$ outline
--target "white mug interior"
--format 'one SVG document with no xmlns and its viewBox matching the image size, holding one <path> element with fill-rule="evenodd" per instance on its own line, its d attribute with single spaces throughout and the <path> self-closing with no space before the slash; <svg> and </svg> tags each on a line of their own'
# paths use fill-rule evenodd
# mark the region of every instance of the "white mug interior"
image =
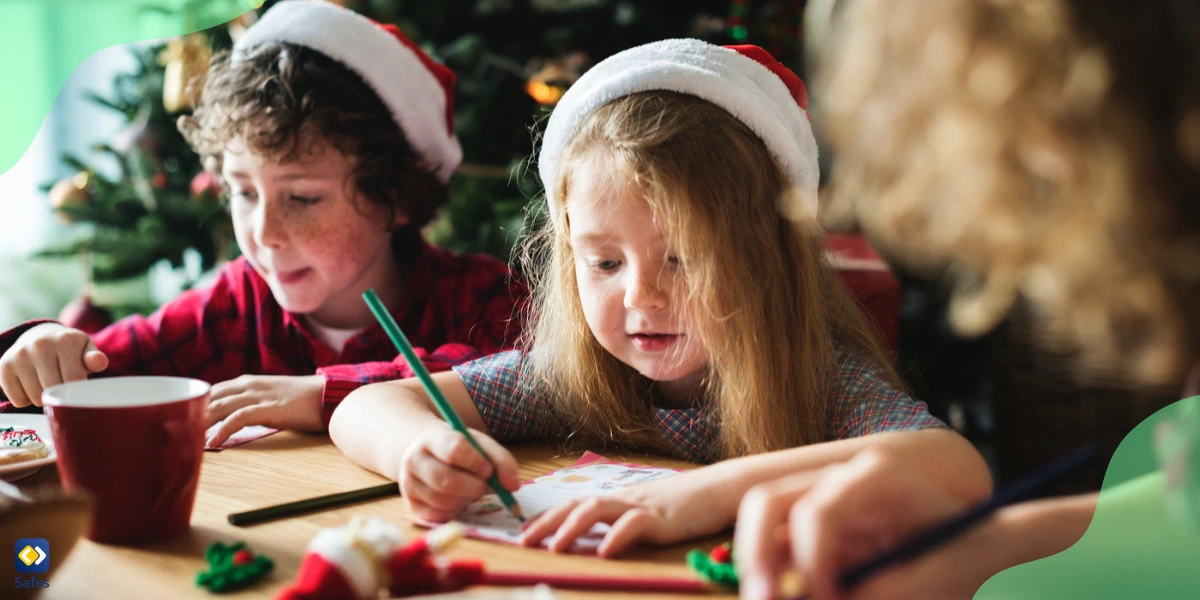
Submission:
<svg viewBox="0 0 1200 600">
<path fill-rule="evenodd" d="M 151 376 L 131 376 L 127 377 L 100 378 L 57 385 L 43 391 L 43 403 L 50 406 L 116 408 L 158 405 L 188 400 L 208 394 L 210 387 L 208 383 L 199 380 L 175 377 Z"/>
</svg>

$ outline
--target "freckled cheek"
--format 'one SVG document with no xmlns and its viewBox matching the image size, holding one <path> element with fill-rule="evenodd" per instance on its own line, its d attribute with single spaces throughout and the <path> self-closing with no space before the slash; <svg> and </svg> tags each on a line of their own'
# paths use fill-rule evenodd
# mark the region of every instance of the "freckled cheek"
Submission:
<svg viewBox="0 0 1200 600">
<path fill-rule="evenodd" d="M 304 240 L 305 253 L 310 260 L 336 270 L 349 273 L 367 262 L 378 253 L 379 246 L 388 242 L 389 236 L 387 232 L 373 224 L 367 224 L 360 220 L 336 218 L 309 219 L 297 220 L 292 227 L 290 236 L 292 240 Z"/>
</svg>

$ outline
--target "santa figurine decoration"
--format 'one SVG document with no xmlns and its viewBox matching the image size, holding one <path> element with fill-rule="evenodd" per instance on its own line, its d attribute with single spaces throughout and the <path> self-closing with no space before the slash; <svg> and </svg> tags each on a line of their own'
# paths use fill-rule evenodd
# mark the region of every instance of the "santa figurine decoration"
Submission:
<svg viewBox="0 0 1200 600">
<path fill-rule="evenodd" d="M 312 540 L 299 568 L 295 581 L 280 591 L 275 600 L 364 600 L 377 598 L 381 589 L 386 589 L 392 597 L 456 591 L 480 583 L 484 575 L 483 563 L 477 559 L 448 559 L 438 557 L 436 553 L 461 535 L 461 529 L 453 524 L 440 527 L 407 541 L 400 529 L 394 525 L 375 518 L 364 519 L 355 517 L 347 526 L 322 530 Z"/>
</svg>

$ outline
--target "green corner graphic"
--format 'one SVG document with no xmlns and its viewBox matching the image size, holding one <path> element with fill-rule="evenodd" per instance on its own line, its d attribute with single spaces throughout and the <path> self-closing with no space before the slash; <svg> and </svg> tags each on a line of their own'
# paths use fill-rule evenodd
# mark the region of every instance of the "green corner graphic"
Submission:
<svg viewBox="0 0 1200 600">
<path fill-rule="evenodd" d="M 1077 544 L 1058 554 L 1003 571 L 986 582 L 976 594 L 975 600 L 1028 599 L 1176 599 L 1200 597 L 1200 395 L 1175 403 L 1141 423 L 1121 442 L 1108 468 L 1092 522 Z"/>
<path fill-rule="evenodd" d="M 0 56 L 7 57 L 0 64 L 0 81 L 6 91 L 0 95 L 0 175 L 9 170 L 25 152 L 48 113 L 52 103 L 69 76 L 85 59 L 96 52 L 119 44 L 177 36 L 224 23 L 262 4 L 262 0 L 2 0 L 0 4 Z"/>
</svg>

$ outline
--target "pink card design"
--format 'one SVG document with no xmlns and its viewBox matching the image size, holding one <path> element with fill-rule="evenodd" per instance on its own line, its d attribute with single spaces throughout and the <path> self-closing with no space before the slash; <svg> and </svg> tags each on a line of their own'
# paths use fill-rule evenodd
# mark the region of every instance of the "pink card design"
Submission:
<svg viewBox="0 0 1200 600">
<path fill-rule="evenodd" d="M 577 462 L 567 467 L 524 483 L 514 494 L 527 518 L 532 518 L 553 507 L 571 500 L 607 494 L 632 485 L 653 481 L 676 475 L 679 470 L 629 463 L 620 463 L 587 451 Z M 464 526 L 465 534 L 469 537 L 515 545 L 520 535 L 521 523 L 506 510 L 495 494 L 488 494 L 465 508 L 455 521 Z M 609 528 L 607 524 L 597 524 L 573 544 L 571 552 L 585 554 L 594 553 Z M 419 525 L 435 527 L 436 523 L 417 521 Z"/>
</svg>

